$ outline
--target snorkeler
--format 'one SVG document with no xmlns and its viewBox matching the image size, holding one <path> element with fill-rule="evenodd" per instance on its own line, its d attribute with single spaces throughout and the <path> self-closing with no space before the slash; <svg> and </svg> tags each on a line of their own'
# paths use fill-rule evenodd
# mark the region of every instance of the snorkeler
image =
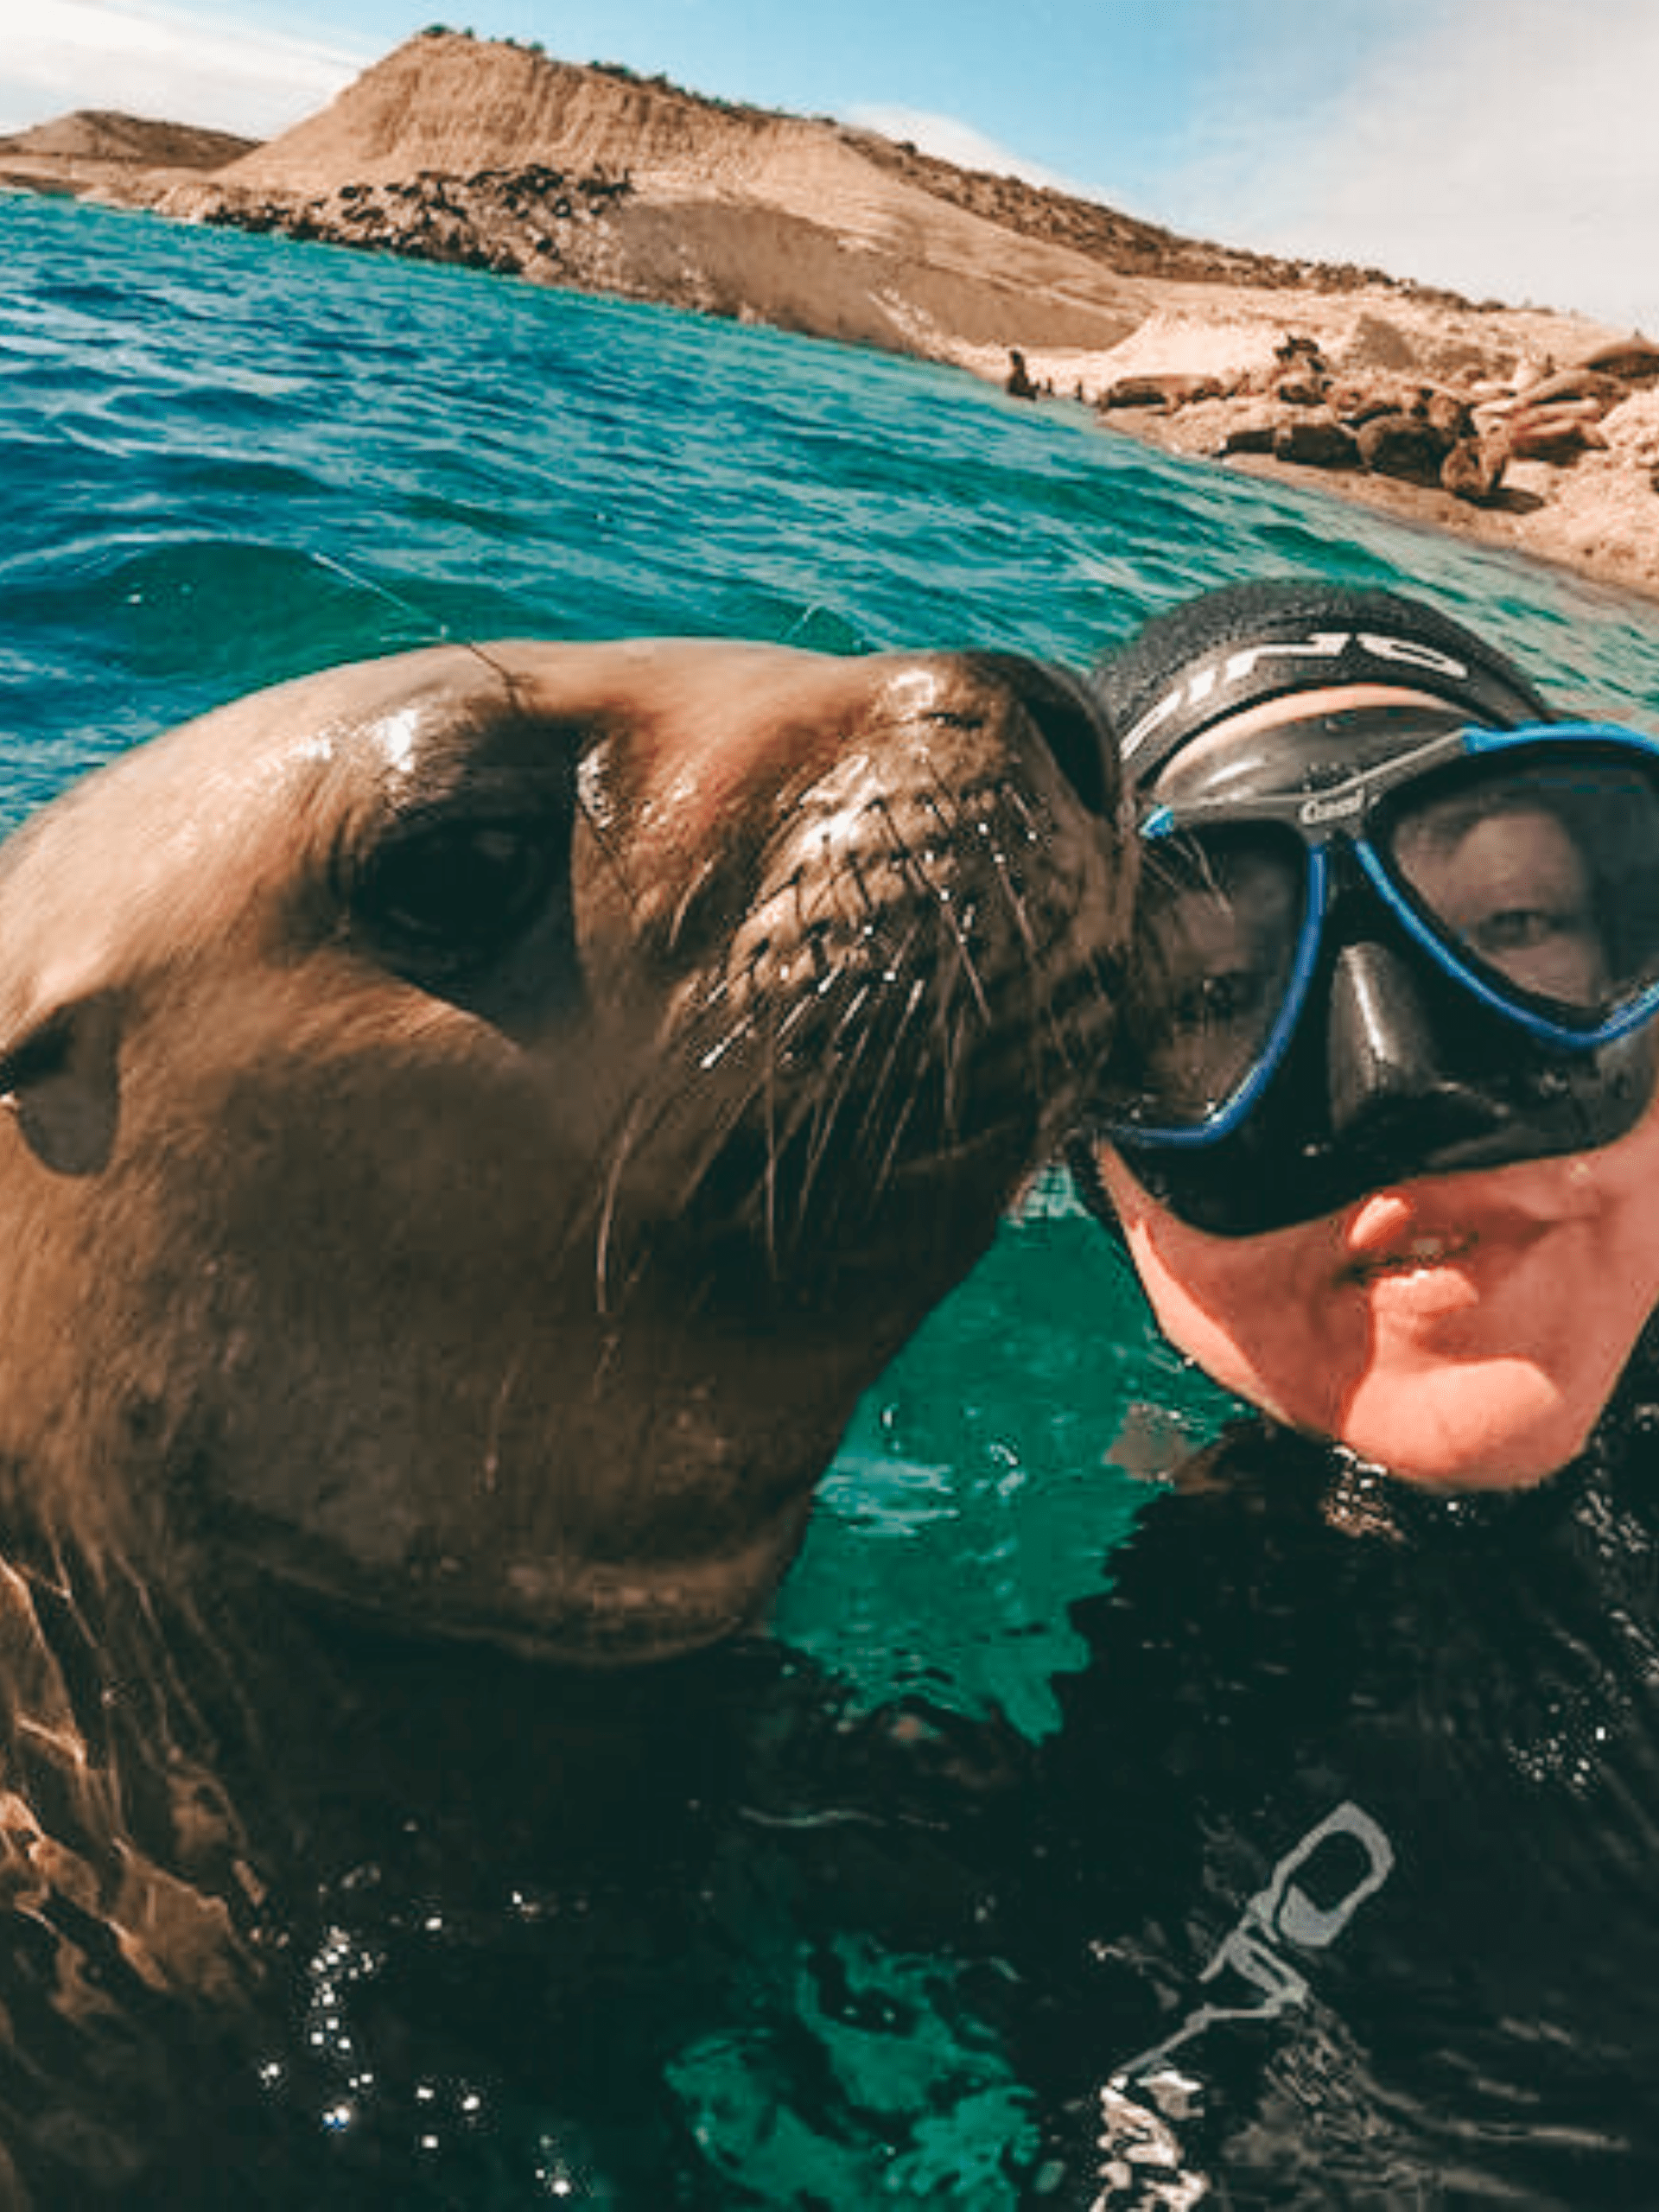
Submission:
<svg viewBox="0 0 1659 2212">
<path fill-rule="evenodd" d="M 1141 805 L 1144 855 L 1135 990 L 1107 1096 L 1071 1161 L 1084 1201 L 1122 1243 L 1169 1341 L 1256 1410 L 1177 1470 L 1071 1618 L 1088 1656 L 1055 1686 L 1061 1714 L 988 1888 L 1029 2011 L 1015 2034 L 1026 2077 L 1041 2082 L 1056 2200 L 1106 2212 L 1224 2202 L 1298 2208 L 1659 2203 L 1659 1379 L 1646 1330 L 1659 1299 L 1659 743 L 1615 724 L 1563 720 L 1515 665 L 1460 626 L 1408 599 L 1304 579 L 1224 589 L 1157 619 L 1096 673 Z"/>
<path fill-rule="evenodd" d="M 1463 627 L 1407 599 L 1309 581 L 1252 583 L 1205 595 L 1153 622 L 1097 675 L 1141 804 L 1145 873 L 1135 1007 L 1120 1057 L 1125 1083 L 1075 1160 L 1086 1200 L 1122 1234 L 1165 1334 L 1224 1384 L 1300 1433 L 1332 1440 L 1408 1479 L 1445 1490 L 1530 1484 L 1557 1470 L 1583 1446 L 1659 1299 L 1659 742 L 1610 723 L 1560 720 L 1517 668 Z"/>
</svg>

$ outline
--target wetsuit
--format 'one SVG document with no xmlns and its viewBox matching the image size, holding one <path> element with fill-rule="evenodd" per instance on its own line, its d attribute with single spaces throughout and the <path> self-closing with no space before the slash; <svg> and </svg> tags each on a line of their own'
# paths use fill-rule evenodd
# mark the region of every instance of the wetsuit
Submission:
<svg viewBox="0 0 1659 2212">
<path fill-rule="evenodd" d="M 1027 1877 L 999 1884 L 999 1921 L 1022 1985 L 1018 2070 L 1039 2086 L 1056 2163 L 1048 2201 L 1093 2204 L 1613 2206 L 1659 2199 L 1659 1389 L 1652 1367 L 1637 1363 L 1586 1458 L 1540 1490 L 1459 1503 L 1431 1500 L 1257 1424 L 1240 1428 L 1147 1512 L 1107 1593 L 1077 1609 L 1091 1662 L 1060 1686 L 1065 1719 L 1031 1793 Z"/>
</svg>

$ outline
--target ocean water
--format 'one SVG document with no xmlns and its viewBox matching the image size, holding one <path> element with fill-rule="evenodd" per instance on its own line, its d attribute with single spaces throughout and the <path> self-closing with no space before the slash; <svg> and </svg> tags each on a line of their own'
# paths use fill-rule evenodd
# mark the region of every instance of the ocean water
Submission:
<svg viewBox="0 0 1659 2212">
<path fill-rule="evenodd" d="M 502 280 L 16 196 L 0 201 L 0 820 L 8 828 L 84 769 L 193 714 L 257 686 L 332 663 L 448 638 L 696 635 L 766 639 L 847 652 L 904 645 L 1015 648 L 1080 667 L 1153 611 L 1206 585 L 1292 569 L 1425 590 L 1514 652 L 1558 696 L 1659 727 L 1659 610 L 1537 567 L 1106 436 L 1078 409 L 1022 407 L 950 371 Z M 1110 1583 L 1112 1556 L 1152 1491 L 1112 1459 L 1128 1423 L 1140 1465 L 1211 1433 L 1227 1405 L 1160 1344 L 1117 1256 L 1054 1180 L 1042 1185 L 974 1278 L 926 1326 L 855 1420 L 779 1612 L 777 1634 L 874 1706 L 906 1694 L 971 1715 L 997 1706 L 1031 1743 L 1056 1728 L 1055 1680 L 1080 1652 L 1067 1608 Z M 740 2040 L 701 2039 L 668 2072 L 709 2186 L 687 2171 L 664 2184 L 660 2202 L 863 2205 L 875 2173 L 885 2202 L 996 2209 L 1021 2200 L 1002 2152 L 1028 2120 L 1016 2075 L 945 2014 L 938 1988 L 912 1959 L 887 1973 L 884 1999 L 948 2054 L 876 2091 L 843 2037 L 838 2134 L 777 2091 L 760 2128 Z M 442 2202 L 508 2203 L 605 2192 L 547 2152 L 530 2179 Z M 828 2033 L 803 1993 L 799 2033 Z"/>
</svg>

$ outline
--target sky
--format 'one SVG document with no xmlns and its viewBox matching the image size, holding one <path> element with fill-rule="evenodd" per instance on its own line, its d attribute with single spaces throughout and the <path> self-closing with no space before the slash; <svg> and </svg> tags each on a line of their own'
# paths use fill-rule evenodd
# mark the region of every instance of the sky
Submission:
<svg viewBox="0 0 1659 2212">
<path fill-rule="evenodd" d="M 1055 182 L 1188 234 L 1268 251 L 1360 263 L 1503 302 L 1573 309 L 1659 337 L 1659 135 L 1650 118 L 1659 67 L 1659 0 L 0 0 L 0 132 L 77 108 L 102 107 L 270 136 L 316 110 L 372 60 L 432 22 L 539 43 L 561 60 L 614 61 L 721 97 L 869 124 L 957 160 Z"/>
</svg>

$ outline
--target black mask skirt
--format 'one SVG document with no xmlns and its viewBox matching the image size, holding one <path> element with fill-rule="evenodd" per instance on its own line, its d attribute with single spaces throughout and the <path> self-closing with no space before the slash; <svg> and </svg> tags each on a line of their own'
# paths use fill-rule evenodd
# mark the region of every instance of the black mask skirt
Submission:
<svg viewBox="0 0 1659 2212">
<path fill-rule="evenodd" d="M 1334 1213 L 1376 1191 L 1424 1176 L 1471 1171 L 1597 1148 L 1630 1132 L 1649 1105 L 1659 1073 L 1659 1045 L 1653 1026 L 1590 1052 L 1554 1052 L 1518 1036 L 1514 1026 L 1471 1001 L 1381 927 L 1327 952 L 1291 1046 L 1251 1116 L 1230 1135 L 1191 1149 L 1138 1144 L 1120 1128 L 1105 1137 L 1149 1194 L 1189 1225 L 1224 1236 L 1250 1236 Z M 1092 1159 L 1084 1159 L 1078 1181 L 1096 1211 L 1106 1204 Z"/>
</svg>

